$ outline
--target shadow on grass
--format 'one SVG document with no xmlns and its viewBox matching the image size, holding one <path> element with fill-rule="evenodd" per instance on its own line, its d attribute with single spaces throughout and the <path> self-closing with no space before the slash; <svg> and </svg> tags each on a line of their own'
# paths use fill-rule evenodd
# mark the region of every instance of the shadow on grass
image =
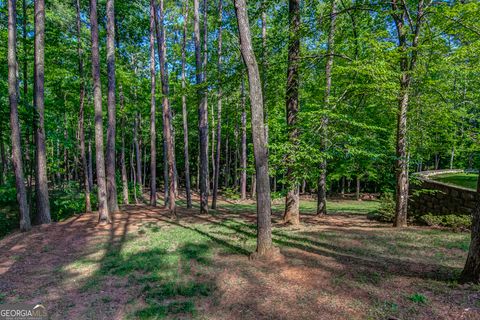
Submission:
<svg viewBox="0 0 480 320">
<path fill-rule="evenodd" d="M 131 301 L 126 301 L 137 305 L 132 306 L 132 315 L 138 319 L 161 319 L 171 315 L 191 317 L 196 314 L 195 299 L 210 295 L 214 290 L 215 284 L 213 280 L 204 274 L 202 270 L 211 264 L 212 247 L 211 242 L 216 240 L 207 234 L 201 234 L 205 237 L 190 239 L 189 235 L 179 234 L 177 238 L 178 242 L 170 242 L 176 236 L 162 234 L 163 230 L 154 223 L 149 223 L 142 225 L 147 230 L 139 229 L 136 237 L 129 236 L 137 230 L 130 230 L 130 212 L 127 217 L 119 221 L 115 221 L 112 225 L 104 256 L 100 261 L 97 271 L 89 277 L 81 291 L 89 291 L 97 292 L 110 278 L 117 279 L 127 278 Z M 159 237 L 149 242 L 147 237 Z M 117 316 L 111 313 L 104 316 Z M 226 242 L 221 245 L 229 246 Z M 174 229 L 167 232 L 175 232 Z M 104 310 L 98 310 L 101 314 Z"/>
<path fill-rule="evenodd" d="M 412 278 L 442 280 L 451 279 L 459 270 L 438 264 L 424 263 L 424 259 L 410 260 L 401 255 L 395 256 L 390 252 L 391 248 L 381 235 L 374 239 L 378 248 L 361 247 L 361 245 L 342 242 L 341 236 L 348 240 L 356 237 L 371 240 L 372 236 L 369 232 L 357 229 L 327 230 L 310 232 L 281 229 L 273 229 L 274 243 L 282 248 L 287 259 L 284 266 L 263 265 L 250 267 L 246 257 L 255 246 L 256 230 L 254 214 L 228 213 L 221 210 L 210 216 L 192 216 L 193 211 L 180 209 L 179 221 L 168 219 L 165 210 L 144 206 L 131 206 L 106 229 L 101 241 L 102 255 L 95 262 L 95 270 L 83 278 L 80 288 L 64 289 L 57 283 L 46 284 L 64 290 L 61 297 L 50 300 L 47 305 L 54 306 L 59 309 L 52 318 L 61 318 L 88 313 L 93 318 L 124 318 L 128 316 L 139 319 L 188 318 L 204 315 L 202 308 L 204 297 L 216 302 L 218 273 L 233 266 L 225 262 L 214 254 L 242 255 L 240 271 L 245 273 L 245 278 L 251 286 L 246 285 L 241 289 L 260 288 L 265 296 L 271 295 L 278 300 L 287 299 L 290 295 L 264 284 L 266 276 L 283 268 L 295 267 L 300 259 L 301 265 L 331 273 L 332 281 L 349 281 L 350 289 L 340 293 L 328 281 L 322 290 L 337 298 L 358 299 L 358 295 L 382 299 L 361 286 L 366 283 L 376 286 L 382 285 L 388 276 L 406 276 Z M 263 296 L 258 297 L 248 294 L 227 306 L 233 310 L 250 310 L 253 319 L 261 315 L 260 319 L 287 318 L 280 310 L 275 309 L 266 314 L 261 304 Z M 83 247 L 79 254 L 61 263 L 65 266 L 81 259 L 87 259 L 92 250 Z M 93 232 L 95 227 L 77 230 L 78 226 L 65 224 L 64 233 L 76 232 L 84 236 Z M 348 318 L 348 313 L 340 315 L 341 311 L 322 306 L 326 316 Z M 83 270 L 62 269 L 63 278 L 70 281 Z M 315 303 L 319 293 L 312 293 L 305 299 L 309 303 Z M 77 291 L 83 292 L 86 301 L 76 302 Z M 81 308 L 80 304 L 85 304 L 84 309 L 68 312 L 69 308 Z M 339 267 L 330 265 L 327 260 L 334 260 Z M 13 241 L 4 243 L 7 248 L 14 245 Z M 50 239 L 50 246 L 55 247 L 54 240 Z M 228 319 L 230 309 L 224 313 Z M 15 264 L 9 272 L 15 272 Z M 74 301 L 65 303 L 66 298 Z M 298 285 L 293 279 L 291 284 Z M 70 307 L 69 303 L 78 303 Z"/>
</svg>

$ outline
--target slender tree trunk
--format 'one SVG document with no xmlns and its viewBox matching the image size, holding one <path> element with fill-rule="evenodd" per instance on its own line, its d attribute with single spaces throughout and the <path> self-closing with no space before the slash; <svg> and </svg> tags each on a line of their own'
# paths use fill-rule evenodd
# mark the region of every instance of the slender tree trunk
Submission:
<svg viewBox="0 0 480 320">
<path fill-rule="evenodd" d="M 268 110 L 267 101 L 266 96 L 267 98 L 267 16 L 266 9 L 267 2 L 266 0 L 262 0 L 262 21 L 261 25 L 262 29 L 262 85 L 263 99 L 265 124 L 265 128 L 267 144 L 268 145 L 269 138 L 268 121 Z"/>
<path fill-rule="evenodd" d="M 67 127 L 68 129 L 67 114 L 65 109 L 64 114 L 64 124 L 63 145 L 63 154 L 64 174 L 64 180 L 69 182 L 70 178 L 69 170 L 68 153 L 67 143 L 68 139 L 68 132 Z M 64 95 L 64 108 L 66 105 L 66 95 Z"/>
<path fill-rule="evenodd" d="M 299 85 L 299 71 L 300 39 L 300 0 L 289 0 L 289 34 L 287 79 L 286 90 L 286 118 L 288 130 L 288 135 L 289 141 L 292 146 L 290 152 L 295 153 L 298 145 L 298 139 L 297 116 L 299 109 L 299 99 L 298 95 Z M 287 164 L 287 179 L 289 186 L 285 200 L 285 209 L 283 218 L 283 222 L 295 225 L 300 224 L 299 201 L 299 186 L 295 175 L 294 164 L 294 155 L 289 153 L 286 160 Z"/>
<path fill-rule="evenodd" d="M 122 131 L 122 138 L 121 159 L 120 158 L 121 165 L 121 170 L 122 184 L 123 204 L 129 204 L 129 198 L 128 181 L 126 165 L 125 154 L 125 133 L 123 128 Z M 125 125 L 124 121 L 123 124 Z M 124 126 L 121 127 L 124 128 Z"/>
<path fill-rule="evenodd" d="M 107 22 L 107 39 L 106 43 L 107 59 L 108 90 L 107 99 L 108 122 L 107 135 L 106 158 L 105 160 L 106 168 L 107 200 L 108 208 L 110 213 L 119 212 L 117 193 L 115 167 L 116 167 L 115 162 L 116 119 L 116 98 L 115 94 L 116 88 L 115 65 L 115 28 L 114 5 L 114 0 L 107 0 L 106 6 Z"/>
<path fill-rule="evenodd" d="M 356 200 L 360 200 L 360 195 L 361 181 L 359 176 L 357 174 L 356 179 Z"/>
<path fill-rule="evenodd" d="M 199 0 L 194 0 L 194 37 L 195 49 L 196 71 L 196 81 L 198 88 L 198 92 L 199 106 L 198 110 L 199 118 L 199 129 L 200 151 L 199 185 L 200 187 L 200 214 L 208 214 L 208 134 L 208 120 L 207 97 L 206 89 L 204 88 L 205 76 L 203 69 L 204 68 L 201 57 L 200 32 L 199 5 Z"/>
<path fill-rule="evenodd" d="M 233 178 L 234 188 L 237 189 L 239 185 L 238 176 L 238 172 L 239 152 L 239 130 L 238 119 L 237 110 L 238 108 L 235 108 L 235 113 L 234 140 L 234 163 Z M 238 103 L 237 102 L 237 107 L 238 107 Z"/>
<path fill-rule="evenodd" d="M 82 164 L 82 168 L 84 180 L 85 198 L 85 208 L 86 212 L 90 212 L 92 210 L 91 206 L 90 191 L 90 186 L 88 178 L 87 157 L 86 159 L 85 142 L 84 117 L 85 112 L 85 80 L 83 60 L 83 51 L 81 43 L 81 21 L 80 0 L 75 0 L 76 14 L 77 42 L 78 63 L 80 82 L 80 91 L 79 114 L 79 129 L 80 151 L 80 156 Z"/>
<path fill-rule="evenodd" d="M 105 168 L 103 132 L 102 96 L 101 89 L 99 53 L 98 32 L 97 9 L 97 0 L 90 0 L 90 7 L 91 34 L 92 42 L 92 66 L 93 88 L 94 100 L 95 122 L 95 138 L 96 160 L 97 185 L 98 187 L 98 201 L 99 221 L 101 222 L 105 221 L 109 223 L 110 221 L 108 204 L 107 203 L 107 192 Z"/>
<path fill-rule="evenodd" d="M 450 161 L 450 169 L 453 169 L 454 160 L 455 152 L 455 148 L 453 145 L 452 147 Z"/>
<path fill-rule="evenodd" d="M 227 131 L 226 135 L 225 144 L 225 155 L 226 163 L 225 168 L 224 183 L 225 187 L 229 188 L 230 187 L 230 183 L 231 173 L 230 175 L 231 169 L 231 155 L 229 141 L 229 136 Z M 226 126 L 228 129 L 228 120 Z"/>
<path fill-rule="evenodd" d="M 222 125 L 221 121 L 222 107 L 222 90 L 221 86 L 222 66 L 222 22 L 223 4 L 223 0 L 219 0 L 218 10 L 219 12 L 218 43 L 218 67 L 217 65 L 219 81 L 218 86 L 218 93 L 217 116 L 217 123 L 216 134 L 217 136 L 216 153 L 214 169 L 213 193 L 212 204 L 212 209 L 217 209 L 217 201 L 219 182 L 220 165 L 221 145 L 221 129 Z"/>
<path fill-rule="evenodd" d="M 36 220 L 37 224 L 51 223 L 48 185 L 47 170 L 46 149 L 44 119 L 44 50 L 45 46 L 44 42 L 45 32 L 45 0 L 37 0 L 35 3 L 35 102 L 37 122 L 36 137 L 36 162 L 37 166 L 35 183 L 36 189 L 36 199 L 37 203 L 36 208 L 37 213 Z"/>
<path fill-rule="evenodd" d="M 415 26 L 408 26 L 404 23 L 410 15 L 407 6 L 403 3 L 398 5 L 397 0 L 392 0 L 392 13 L 396 28 L 399 41 L 400 65 L 401 74 L 400 77 L 400 88 L 398 98 L 397 129 L 396 146 L 396 206 L 394 222 L 394 227 L 405 227 L 407 223 L 408 199 L 408 192 L 409 188 L 408 177 L 407 140 L 407 115 L 409 99 L 409 91 L 412 78 L 412 73 L 415 69 L 416 61 L 418 53 L 417 49 L 419 40 L 419 36 L 423 18 L 424 1 L 420 0 L 418 3 Z M 408 40 L 411 35 L 407 34 L 409 27 L 413 29 L 413 39 L 411 43 L 412 52 L 409 56 L 408 44 Z M 409 22 L 412 19 L 408 18 Z"/>
<path fill-rule="evenodd" d="M 121 130 L 122 138 L 121 155 L 120 159 L 121 165 L 122 192 L 123 196 L 123 204 L 129 204 L 129 197 L 128 180 L 126 164 L 126 159 L 125 138 L 126 126 L 125 115 L 122 118 Z M 121 84 L 119 90 L 120 98 L 120 102 L 121 110 L 123 111 L 125 107 L 124 100 L 124 96 L 122 86 Z"/>
<path fill-rule="evenodd" d="M 164 18 L 164 0 L 159 0 L 159 13 L 156 20 L 157 25 L 159 25 L 157 36 L 159 37 L 159 42 L 160 48 L 159 53 L 160 71 L 162 86 L 163 124 L 163 129 L 166 152 L 166 159 L 168 167 L 168 191 L 169 189 L 168 198 L 169 198 L 168 207 L 169 212 L 172 217 L 176 217 L 176 206 L 175 183 L 175 167 L 174 148 L 171 122 L 172 118 L 171 110 L 169 100 L 168 70 L 166 64 L 167 53 L 166 48 Z"/>
<path fill-rule="evenodd" d="M 189 148 L 188 125 L 188 115 L 186 101 L 186 48 L 187 32 L 188 10 L 188 5 L 189 1 L 185 1 L 183 30 L 182 43 L 182 91 L 183 89 L 182 98 L 182 111 L 184 138 L 184 151 L 185 173 L 185 182 L 186 192 L 187 208 L 192 208 L 191 193 L 190 166 L 189 159 Z"/>
<path fill-rule="evenodd" d="M 138 185 L 141 185 L 142 168 L 141 155 L 140 145 L 139 141 L 138 134 L 140 124 L 140 120 L 139 115 L 137 112 L 135 119 L 134 130 L 134 146 L 135 150 L 136 174 L 136 181 Z"/>
<path fill-rule="evenodd" d="M 26 129 L 26 135 L 25 142 L 26 140 L 25 153 L 25 173 L 27 180 L 27 196 L 30 207 L 30 212 L 32 212 L 33 201 L 32 200 L 33 193 L 31 187 L 33 182 L 34 162 L 31 145 L 33 146 L 35 139 L 35 110 L 33 110 L 29 102 L 28 91 L 28 73 L 27 34 L 27 23 L 28 19 L 27 10 L 27 0 L 22 0 L 22 36 L 23 58 L 23 102 L 24 108 L 31 116 L 31 123 L 27 122 Z"/>
<path fill-rule="evenodd" d="M 151 103 L 150 114 L 150 182 L 150 205 L 155 206 L 157 201 L 156 194 L 156 105 L 155 86 L 156 88 L 155 69 L 155 9 L 154 0 L 150 0 L 150 64 L 151 86 L 151 98 L 150 105 Z"/>
<path fill-rule="evenodd" d="M 262 257 L 272 257 L 278 254 L 278 250 L 274 250 L 271 234 L 271 208 L 270 183 L 268 173 L 268 161 L 267 144 L 265 132 L 263 109 L 263 97 L 260 76 L 251 41 L 250 29 L 247 12 L 247 6 L 245 0 L 234 0 L 234 2 L 238 25 L 241 53 L 248 72 L 249 86 L 250 90 L 252 133 L 256 174 L 257 188 L 257 249 L 251 258 Z"/>
<path fill-rule="evenodd" d="M 19 205 L 20 221 L 20 230 L 25 231 L 30 230 L 31 226 L 26 190 L 24 180 L 20 131 L 18 112 L 17 60 L 16 53 L 16 40 L 17 36 L 16 29 L 16 0 L 8 0 L 8 83 L 10 110 L 11 137 L 12 139 L 12 158 L 17 194 L 17 201 Z M 3 141 L 1 144 L 3 150 Z"/>
<path fill-rule="evenodd" d="M 209 140 L 209 144 L 211 147 L 210 161 L 211 165 L 211 171 L 213 175 L 211 181 L 209 179 L 209 189 L 210 187 L 213 193 L 213 186 L 210 186 L 210 183 L 213 183 L 214 179 L 215 169 L 215 148 L 216 144 L 215 139 L 216 126 L 215 121 L 215 112 L 213 104 L 211 104 L 211 109 L 210 113 L 211 117 L 211 140 Z"/>
<path fill-rule="evenodd" d="M 52 178 L 54 178 L 53 181 L 58 185 L 60 185 L 62 179 L 61 178 L 61 173 L 60 168 L 57 168 L 57 172 L 55 174 Z M 60 159 L 60 142 L 58 138 L 56 141 L 56 159 Z M 53 155 L 53 149 L 52 151 L 52 157 Z"/>
<path fill-rule="evenodd" d="M 256 195 L 256 179 L 255 175 L 252 175 L 251 180 L 251 198 L 254 199 Z"/>
<path fill-rule="evenodd" d="M 142 184 L 144 190 L 146 188 L 147 172 L 147 147 L 146 143 L 144 146 L 142 143 L 143 148 L 142 151 L 143 169 L 143 179 Z"/>
<path fill-rule="evenodd" d="M 135 204 L 138 204 L 139 202 L 137 196 L 137 176 L 135 168 L 134 157 L 134 149 L 136 149 L 135 144 L 135 142 L 132 147 L 130 159 L 130 163 L 132 176 L 133 184 L 133 193 Z M 136 119 L 135 118 L 134 125 L 134 137 L 136 137 L 137 123 Z"/>
<path fill-rule="evenodd" d="M 323 116 L 321 123 L 321 150 L 324 155 L 324 159 L 320 162 L 320 173 L 318 181 L 317 198 L 317 215 L 325 215 L 327 212 L 326 191 L 327 169 L 327 165 L 326 154 L 328 146 L 328 125 L 329 121 L 328 116 Z M 336 24 L 337 10 L 337 0 L 331 0 L 331 6 L 330 25 L 327 46 L 327 57 L 325 73 L 326 82 L 325 86 L 324 105 L 325 110 L 328 110 L 330 106 L 330 97 L 332 78 L 332 72 L 334 60 L 334 52 Z"/>
<path fill-rule="evenodd" d="M 90 190 L 94 189 L 93 188 L 93 156 L 91 143 L 91 139 L 89 137 L 88 142 L 88 181 Z"/>
<path fill-rule="evenodd" d="M 409 77 L 405 72 L 402 76 L 400 93 L 399 98 L 399 104 L 397 122 L 396 160 L 396 176 L 397 180 L 396 189 L 396 214 L 394 222 L 394 227 L 405 227 L 407 223 L 408 195 L 408 181 L 407 174 L 406 145 L 407 116 L 408 100 Z"/>
<path fill-rule="evenodd" d="M 241 147 L 240 164 L 241 168 L 240 181 L 240 186 L 241 200 L 245 200 L 247 196 L 247 143 L 246 120 L 246 105 L 245 86 L 243 74 L 242 73 L 241 88 L 241 102 L 242 106 L 241 121 Z"/>
<path fill-rule="evenodd" d="M 208 54 L 208 47 L 207 43 L 208 39 L 208 4 L 207 0 L 203 0 L 203 36 L 202 40 L 203 46 L 203 80 L 206 85 L 204 90 L 205 100 L 205 106 L 207 123 L 206 138 L 206 149 L 208 153 L 210 143 L 208 134 L 209 130 L 208 115 L 208 91 L 207 76 Z M 207 201 L 206 205 L 208 209 L 208 196 L 210 195 L 211 187 L 211 182 L 208 157 L 207 155 L 207 173 L 206 177 L 207 183 L 206 181 L 207 189 Z M 214 141 L 210 142 L 213 146 Z M 211 125 L 214 126 L 214 124 Z M 212 166 L 213 169 L 213 163 Z"/>
</svg>

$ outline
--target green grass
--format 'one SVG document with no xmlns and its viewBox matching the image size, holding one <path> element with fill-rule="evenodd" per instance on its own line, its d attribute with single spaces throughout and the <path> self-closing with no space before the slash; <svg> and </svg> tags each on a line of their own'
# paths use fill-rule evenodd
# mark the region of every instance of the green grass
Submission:
<svg viewBox="0 0 480 320">
<path fill-rule="evenodd" d="M 61 270 L 64 279 L 86 274 L 84 270 L 94 270 L 80 281 L 82 293 L 94 295 L 114 279 L 128 279 L 116 282 L 130 292 L 128 319 L 206 319 L 209 315 L 203 312 L 202 306 L 206 304 L 219 305 L 222 296 L 217 294 L 217 275 L 224 270 L 234 266 L 224 264 L 223 257 L 237 255 L 246 257 L 256 249 L 256 225 L 241 218 L 229 218 L 228 213 L 219 220 L 212 219 L 203 223 L 190 223 L 167 220 L 145 223 L 139 228 L 124 235 L 106 239 L 103 245 L 92 247 L 89 255 L 81 257 Z M 385 228 L 364 230 L 356 228 L 352 229 L 330 228 L 318 230 L 308 226 L 304 229 L 286 228 L 273 228 L 273 243 L 284 251 L 290 248 L 320 256 L 324 259 L 334 259 L 345 266 L 340 270 L 332 270 L 331 283 L 324 294 L 331 294 L 335 300 L 335 290 L 360 290 L 368 292 L 368 300 L 361 300 L 375 320 L 384 315 L 414 319 L 421 308 L 433 308 L 422 295 L 424 287 L 434 287 L 440 292 L 448 292 L 448 283 L 443 279 L 454 279 L 458 274 L 468 246 L 469 235 L 465 233 L 455 233 L 447 231 L 417 228 L 397 230 Z M 414 263 L 437 266 L 434 271 L 425 271 L 430 280 L 419 278 L 422 286 L 386 299 L 375 294 L 380 288 L 387 289 L 395 274 L 387 268 L 395 268 L 398 263 L 405 263 L 405 268 Z M 330 201 L 329 208 L 331 213 L 365 214 L 377 208 L 378 202 L 362 201 Z M 89 310 L 93 314 L 111 309 L 112 300 L 104 295 L 99 297 Z M 236 205 L 221 203 L 222 208 L 234 209 L 235 213 L 252 212 L 254 205 Z M 315 212 L 315 201 L 302 201 L 301 212 Z M 305 296 L 305 306 L 316 302 L 316 293 L 312 292 L 311 296 Z M 253 271 L 242 267 L 241 272 L 248 274 Z M 278 204 L 274 209 L 281 210 L 283 206 Z M 374 259 L 374 264 L 369 264 L 370 259 Z M 258 274 L 262 269 L 253 269 Z M 324 268 L 321 264 L 313 267 Z M 266 268 L 264 273 L 272 272 Z M 105 253 L 97 256 L 100 251 Z"/>
<path fill-rule="evenodd" d="M 458 186 L 471 189 L 476 190 L 478 177 L 478 174 L 460 173 L 457 173 L 453 174 L 444 174 L 440 175 L 432 176 L 432 179 L 441 182 Z"/>
<path fill-rule="evenodd" d="M 327 201 L 327 210 L 329 214 L 347 213 L 350 214 L 367 214 L 376 211 L 380 204 L 378 201 L 367 201 L 345 200 L 337 201 L 339 200 Z M 232 203 L 228 203 L 221 206 L 223 208 L 233 212 L 251 212 L 256 210 L 256 204 Z M 310 201 L 301 201 L 300 206 L 301 215 L 303 213 L 314 214 L 316 211 L 317 202 L 315 201 L 308 200 Z M 277 201 L 272 206 L 272 211 L 278 213 L 284 211 L 284 203 Z"/>
</svg>

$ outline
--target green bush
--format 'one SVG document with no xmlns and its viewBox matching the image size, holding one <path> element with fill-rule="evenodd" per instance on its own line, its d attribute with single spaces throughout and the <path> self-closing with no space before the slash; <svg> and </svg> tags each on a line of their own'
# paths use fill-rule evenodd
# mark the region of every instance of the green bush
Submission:
<svg viewBox="0 0 480 320">
<path fill-rule="evenodd" d="M 15 186 L 13 180 L 7 182 L 7 184 L 0 187 L 0 238 L 6 235 L 16 228 L 18 227 L 19 219 L 18 206 L 16 200 L 16 191 Z"/>
<path fill-rule="evenodd" d="M 281 199 L 279 198 L 284 198 L 285 196 L 284 192 L 278 191 L 274 192 L 272 192 L 271 195 L 272 200 Z"/>
<path fill-rule="evenodd" d="M 368 213 L 368 218 L 374 220 L 385 222 L 393 222 L 393 221 L 395 214 L 395 201 L 394 194 L 392 193 L 383 193 L 379 200 L 380 204 L 378 210 L 369 214 Z"/>
<path fill-rule="evenodd" d="M 471 215 L 458 215 L 454 214 L 444 215 L 434 215 L 430 213 L 420 217 L 420 220 L 424 223 L 430 226 L 441 227 L 445 227 L 457 230 L 469 230 L 471 226 Z"/>
<path fill-rule="evenodd" d="M 227 199 L 233 200 L 237 200 L 240 199 L 240 195 L 236 189 L 234 188 L 224 188 L 222 192 L 223 196 Z"/>
</svg>

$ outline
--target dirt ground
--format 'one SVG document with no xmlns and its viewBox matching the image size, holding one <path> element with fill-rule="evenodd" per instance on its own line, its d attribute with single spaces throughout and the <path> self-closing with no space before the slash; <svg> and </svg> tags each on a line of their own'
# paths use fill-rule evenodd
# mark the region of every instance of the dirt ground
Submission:
<svg viewBox="0 0 480 320">
<path fill-rule="evenodd" d="M 303 217 L 302 226 L 297 228 L 284 227 L 279 224 L 280 217 L 277 213 L 273 219 L 275 228 L 279 233 L 276 242 L 285 258 L 281 261 L 270 263 L 248 260 L 248 252 L 232 254 L 216 250 L 212 264 L 200 276 L 214 283 L 214 291 L 195 300 L 196 311 L 167 315 L 166 318 L 231 319 L 480 319 L 480 294 L 478 286 L 458 286 L 454 280 L 466 253 L 457 248 L 438 249 L 453 262 L 438 263 L 419 254 L 396 258 L 391 255 L 379 255 L 375 248 L 362 248 L 367 241 L 374 241 L 378 247 L 396 231 L 389 226 L 367 220 L 364 215 L 334 215 L 319 219 L 314 216 Z M 130 281 L 132 274 L 106 276 L 100 285 L 93 290 L 85 289 L 87 279 L 96 272 L 88 266 L 80 267 L 77 262 L 86 257 L 94 258 L 105 253 L 100 248 L 106 239 L 116 242 L 138 236 L 145 226 L 153 224 L 165 233 L 172 222 L 164 209 L 140 205 L 124 207 L 121 213 L 115 214 L 112 225 L 98 225 L 96 213 L 79 215 L 62 222 L 35 227 L 29 233 L 13 233 L 0 241 L 0 280 L 1 302 L 18 302 L 43 303 L 53 319 L 118 319 L 142 317 L 133 315 L 132 310 L 147 302 L 137 284 Z M 197 217 L 197 209 L 181 209 L 175 224 L 188 228 L 199 225 L 216 224 L 235 220 L 249 225 L 255 222 L 255 213 L 220 212 L 213 216 Z M 225 235 L 224 246 L 234 246 L 236 242 Z M 418 302 L 411 296 L 417 293 L 428 300 Z M 250 230 L 238 229 L 235 233 L 239 238 Z M 408 238 L 406 233 L 400 233 L 399 244 Z M 67 276 L 61 270 L 72 268 Z M 191 269 L 203 268 L 192 263 Z M 322 239 L 321 234 L 332 236 Z"/>
</svg>

